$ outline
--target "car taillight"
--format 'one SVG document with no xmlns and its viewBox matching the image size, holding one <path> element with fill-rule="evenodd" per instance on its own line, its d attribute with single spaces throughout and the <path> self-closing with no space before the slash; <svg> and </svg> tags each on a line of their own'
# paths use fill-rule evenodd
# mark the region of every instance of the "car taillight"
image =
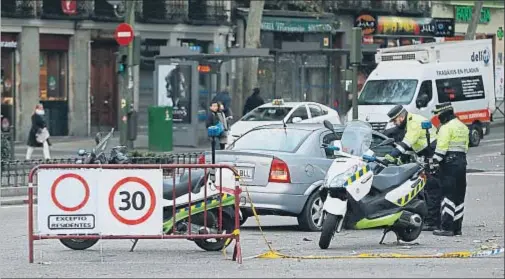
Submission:
<svg viewBox="0 0 505 279">
<path fill-rule="evenodd" d="M 204 156 L 203 154 L 199 156 L 197 160 L 197 164 L 205 164 L 205 154 Z"/>
<path fill-rule="evenodd" d="M 270 172 L 268 181 L 270 182 L 287 183 L 291 183 L 290 175 L 288 166 L 285 162 L 279 159 L 274 157 L 271 164 Z"/>
</svg>

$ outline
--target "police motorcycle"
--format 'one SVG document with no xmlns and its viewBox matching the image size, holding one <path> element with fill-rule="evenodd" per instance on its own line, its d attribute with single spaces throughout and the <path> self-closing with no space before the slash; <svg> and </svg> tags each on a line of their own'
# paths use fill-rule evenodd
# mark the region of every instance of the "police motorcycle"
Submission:
<svg viewBox="0 0 505 279">
<path fill-rule="evenodd" d="M 211 169 L 206 172 L 202 169 L 192 169 L 191 172 L 186 171 L 178 177 L 163 178 L 163 222 L 162 229 L 164 234 L 168 235 L 187 234 L 190 228 L 192 234 L 228 234 L 234 230 L 235 207 L 235 196 L 229 193 L 227 188 L 216 185 L 216 181 L 234 188 L 235 184 L 234 175 L 230 170 L 224 169 L 217 173 Z M 103 138 L 98 133 L 94 140 L 98 144 L 90 153 L 80 149 L 78 154 L 86 159 L 76 162 L 87 164 L 99 163 L 122 164 L 130 163 L 130 159 L 124 154 L 124 147 L 120 146 L 113 148 L 108 159 L 104 153 L 108 140 L 112 137 L 114 129 Z M 217 239 L 192 239 L 199 248 L 208 251 L 219 251 L 232 242 L 224 238 Z M 61 243 L 72 250 L 85 250 L 96 244 L 99 239 L 60 239 Z M 219 127 L 209 127 L 208 135 L 214 140 L 220 134 Z M 220 204 L 222 205 L 222 220 L 220 230 L 219 226 Z M 133 241 L 130 252 L 134 249 L 139 239 Z M 215 160 L 215 145 L 212 149 L 213 164 Z M 189 207 L 189 200 L 191 200 L 191 217 Z M 203 213 L 206 208 L 207 213 Z"/>
<path fill-rule="evenodd" d="M 348 207 L 353 213 L 349 218 L 349 222 L 357 229 L 384 228 L 383 236 L 379 243 L 382 244 L 386 234 L 391 231 L 395 233 L 398 241 L 411 242 L 418 238 L 422 231 L 423 221 L 427 213 L 427 207 L 425 202 L 419 194 L 426 184 L 426 172 L 427 166 L 421 161 L 392 166 L 380 159 L 375 157 L 370 149 L 372 137 L 372 129 L 369 123 L 357 120 L 353 120 L 346 125 L 341 138 L 340 147 L 335 145 L 324 147 L 334 151 L 337 156 L 328 171 L 319 193 L 324 203 L 322 213 L 319 224 L 322 228 L 319 244 L 320 249 L 327 249 L 333 237 L 342 230 Z M 388 139 L 374 147 L 390 144 L 395 140 Z M 334 132 L 331 123 L 325 121 L 324 126 Z M 432 125 L 423 123 L 423 129 L 429 129 Z"/>
</svg>

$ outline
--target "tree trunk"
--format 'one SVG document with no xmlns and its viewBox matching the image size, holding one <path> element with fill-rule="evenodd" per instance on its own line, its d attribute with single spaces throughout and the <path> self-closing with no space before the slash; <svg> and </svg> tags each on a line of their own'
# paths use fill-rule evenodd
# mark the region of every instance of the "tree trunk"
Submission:
<svg viewBox="0 0 505 279">
<path fill-rule="evenodd" d="M 250 2 L 250 7 L 247 22 L 245 37 L 245 48 L 260 48 L 260 36 L 262 16 L 265 2 L 264 0 L 256 0 Z M 244 68 L 243 83 L 244 87 L 242 91 L 244 101 L 247 97 L 247 96 L 251 94 L 253 88 L 258 86 L 257 82 L 258 64 L 258 58 L 249 58 L 244 60 Z"/>
<path fill-rule="evenodd" d="M 468 24 L 467 31 L 465 35 L 465 40 L 474 40 L 476 31 L 477 30 L 477 26 L 480 20 L 481 14 L 481 10 L 483 6 L 483 0 L 476 0 L 474 4 L 471 22 Z"/>
</svg>

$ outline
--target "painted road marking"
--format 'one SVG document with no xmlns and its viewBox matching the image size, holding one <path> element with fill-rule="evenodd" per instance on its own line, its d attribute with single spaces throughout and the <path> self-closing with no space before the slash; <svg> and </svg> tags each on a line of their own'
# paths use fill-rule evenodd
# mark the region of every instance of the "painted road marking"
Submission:
<svg viewBox="0 0 505 279">
<path fill-rule="evenodd" d="M 501 171 L 503 172 L 493 171 L 495 172 L 483 172 L 467 173 L 467 176 L 505 176 L 505 172 Z"/>
<path fill-rule="evenodd" d="M 504 143 L 504 139 L 502 138 L 500 139 L 493 139 L 481 140 L 481 143 L 494 142 L 500 142 Z"/>
<path fill-rule="evenodd" d="M 492 153 L 487 153 L 475 156 L 471 156 L 474 157 L 478 158 L 483 157 L 498 156 L 502 156 L 504 155 L 500 152 L 494 152 Z"/>
</svg>

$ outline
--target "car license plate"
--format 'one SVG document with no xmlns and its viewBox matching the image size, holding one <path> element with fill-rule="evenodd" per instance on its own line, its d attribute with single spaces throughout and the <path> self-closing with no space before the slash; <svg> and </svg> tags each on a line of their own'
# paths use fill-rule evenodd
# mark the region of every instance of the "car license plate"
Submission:
<svg viewBox="0 0 505 279">
<path fill-rule="evenodd" d="M 238 171 L 240 176 L 242 180 L 252 180 L 254 175 L 254 168 L 241 167 L 237 167 L 237 171 Z"/>
</svg>

